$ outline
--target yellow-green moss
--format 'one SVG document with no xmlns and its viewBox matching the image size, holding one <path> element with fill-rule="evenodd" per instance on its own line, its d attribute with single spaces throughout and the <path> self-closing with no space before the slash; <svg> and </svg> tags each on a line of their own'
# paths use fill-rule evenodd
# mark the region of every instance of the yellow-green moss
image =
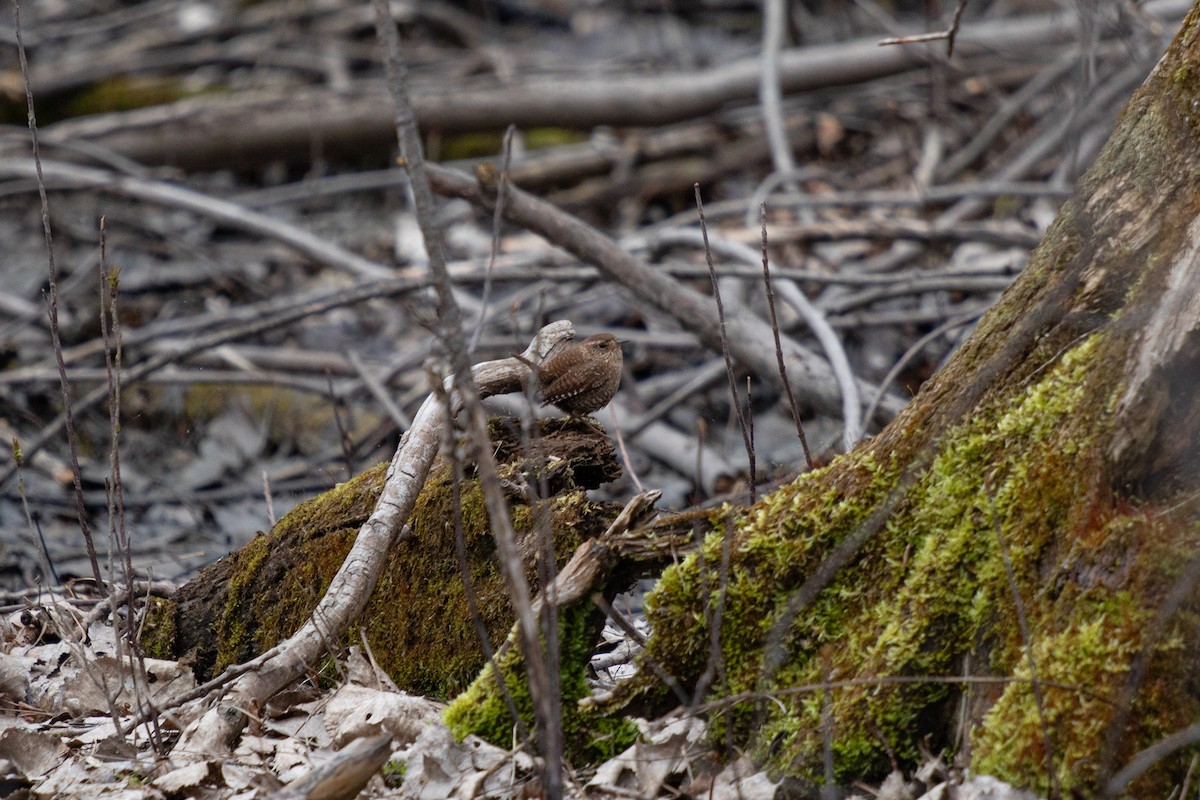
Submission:
<svg viewBox="0 0 1200 800">
<path fill-rule="evenodd" d="M 442 160 L 449 160 L 492 157 L 502 152 L 504 133 L 496 130 L 495 131 L 469 132 L 447 136 L 440 144 L 440 156 Z M 586 141 L 588 135 L 578 130 L 560 128 L 533 128 L 523 133 L 525 147 L 531 150 L 564 145 Z"/>
<path fill-rule="evenodd" d="M 1137 647 L 1137 618 L 1117 616 L 1074 621 L 1068 629 L 1037 639 L 1032 648 L 1044 703 L 1044 719 L 1036 704 L 1027 660 L 1020 659 L 1012 676 L 1017 681 L 1007 686 L 971 742 L 977 750 L 973 766 L 983 773 L 1005 775 L 1010 781 L 1047 791 L 1045 734 L 1049 736 L 1054 754 L 1057 784 L 1067 796 L 1086 789 L 1098 774 L 1097 743 L 1103 742 L 1111 714 L 1111 698 L 1127 673 L 1129 662 Z M 1080 687 L 1078 692 L 1044 684 L 1048 681 Z"/>
<path fill-rule="evenodd" d="M 185 89 L 184 82 L 176 78 L 143 75 L 110 78 L 80 91 L 69 104 L 67 116 L 82 116 L 131 110 L 174 102 L 192 94 Z"/>
<path fill-rule="evenodd" d="M 1076 483 L 1079 475 L 1090 475 L 1101 443 L 1086 437 L 1080 418 L 1101 432 L 1118 388 L 1106 385 L 1093 364 L 1105 362 L 1100 334 L 1079 341 L 1009 398 L 982 404 L 976 416 L 946 433 L 927 471 L 913 482 L 862 449 L 764 499 L 744 516 L 731 519 L 734 556 L 725 591 L 720 640 L 726 686 L 713 686 L 713 698 L 757 690 L 777 699 L 724 713 L 714 727 L 720 737 L 731 723 L 741 743 L 779 772 L 803 778 L 820 777 L 823 749 L 821 693 L 788 694 L 784 689 L 854 678 L 863 683 L 833 690 L 828 711 L 834 721 L 833 750 L 838 774 L 856 778 L 887 771 L 889 752 L 909 763 L 917 757 L 918 737 L 932 728 L 951 733 L 954 687 L 943 683 L 879 684 L 873 678 L 955 675 L 970 655 L 978 673 L 1020 676 L 1025 661 L 1004 554 L 1008 554 L 1035 640 L 1041 680 L 1111 690 L 1121 668 L 1105 666 L 1113 655 L 1127 655 L 1142 644 L 1138 634 L 1162 591 L 1148 591 L 1145 582 L 1168 583 L 1159 564 L 1178 562 L 1182 545 L 1163 536 L 1150 556 L 1147 518 L 1134 509 L 1099 521 L 1086 517 L 1100 488 Z M 654 630 L 648 655 L 679 676 L 694 679 L 706 666 L 713 602 L 704 602 L 703 581 L 715 599 L 724 528 L 711 533 L 702 551 L 668 572 L 646 602 Z M 1038 726 L 1029 724 L 1028 684 L 1013 684 L 972 742 L 981 764 L 1001 776 L 1039 787 Z M 841 540 L 857 531 L 885 497 L 893 504 L 886 523 L 789 627 L 781 643 L 786 655 L 773 679 L 762 683 L 763 646 L 794 591 Z M 1109 723 L 1112 703 L 1081 703 L 1079 691 L 1052 690 L 1063 775 L 1074 771 L 1076 791 L 1088 781 L 1076 766 L 1098 755 L 1097 731 Z M 1109 559 L 1140 575 L 1138 591 L 1060 589 L 1060 597 L 1036 592 L 1053 565 L 1076 565 L 1097 557 L 1098 540 L 1120 549 Z M 1161 708 L 1147 727 L 1170 729 Z M 1174 707 L 1166 715 L 1187 718 Z"/>
<path fill-rule="evenodd" d="M 149 601 L 143 626 L 146 634 L 139 640 L 144 653 L 149 658 L 168 659 L 175 657 L 174 646 L 176 631 L 176 617 L 174 603 L 162 598 L 152 597 Z"/>
<path fill-rule="evenodd" d="M 440 461 L 432 470 L 410 516 L 411 532 L 391 547 L 381 577 L 359 621 L 378 662 L 403 689 L 440 697 L 454 696 L 476 676 L 484 663 L 477 625 L 470 609 L 473 600 L 477 616 L 492 647 L 500 645 L 513 619 L 481 488 L 474 478 L 455 482 L 448 465 Z M 250 659 L 300 628 L 323 595 L 376 502 L 388 469 L 383 463 L 290 511 L 272 530 L 213 567 L 210 579 L 191 582 L 192 591 L 178 607 L 161 613 L 181 615 L 180 626 L 190 638 L 183 642 L 165 628 L 153 634 L 164 652 L 190 657 L 202 679 L 227 665 Z M 549 552 L 561 564 L 582 541 L 603 532 L 618 509 L 589 501 L 582 489 L 569 488 L 533 508 L 517 499 L 510 503 L 510 517 L 532 586 L 538 584 L 540 560 Z M 590 429 L 583 439 L 559 422 L 549 432 L 560 448 L 576 447 L 601 458 L 600 450 L 589 450 Z M 500 467 L 511 474 L 524 456 L 520 443 L 497 429 L 497 439 L 509 460 Z M 456 513 L 461 525 L 463 548 L 461 560 L 455 529 Z M 204 594 L 209 585 L 220 605 Z"/>
<path fill-rule="evenodd" d="M 588 664 L 597 635 L 604 622 L 604 616 L 588 604 L 565 611 L 559 620 L 560 682 L 563 738 L 567 760 L 577 766 L 594 763 L 611 757 L 629 747 L 638 737 L 637 727 L 631 721 L 582 710 L 578 702 L 589 695 L 586 677 Z M 500 747 L 511 747 L 515 722 L 505 697 L 498 684 L 496 671 L 489 666 L 445 709 L 444 720 L 458 741 L 472 733 Z M 524 657 L 515 643 L 517 636 L 514 628 L 505 647 L 496 657 L 496 664 L 526 732 L 536 729 L 533 701 L 525 674 Z"/>
<path fill-rule="evenodd" d="M 469 594 L 474 600 L 475 612 L 488 633 L 490 647 L 499 647 L 514 618 L 489 523 L 483 493 L 478 481 L 464 481 L 460 486 L 459 506 L 469 583 L 464 580 L 457 554 L 452 478 L 446 465 L 431 474 L 413 512 L 413 536 L 393 549 L 383 576 L 364 614 L 366 632 L 380 664 L 403 688 L 438 697 L 454 696 L 478 674 L 483 664 L 478 631 L 471 612 Z M 552 531 L 555 559 L 562 563 L 584 539 L 598 534 L 613 512 L 598 504 L 590 503 L 579 489 L 549 500 L 540 512 L 522 504 L 511 505 L 511 521 L 523 552 L 540 552 L 540 538 Z M 537 557 L 527 559 L 527 579 L 537 585 Z M 393 613 L 394 608 L 404 608 L 404 614 Z"/>
</svg>

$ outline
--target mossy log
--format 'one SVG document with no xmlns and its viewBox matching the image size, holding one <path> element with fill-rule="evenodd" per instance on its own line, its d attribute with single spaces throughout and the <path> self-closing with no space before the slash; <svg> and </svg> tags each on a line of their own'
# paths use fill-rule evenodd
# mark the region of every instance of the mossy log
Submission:
<svg viewBox="0 0 1200 800">
<path fill-rule="evenodd" d="M 419 497 L 410 522 L 411 531 L 390 551 L 387 566 L 351 638 L 363 631 L 376 659 L 401 688 L 444 698 L 464 688 L 485 663 L 474 617 L 484 626 L 493 649 L 504 640 L 514 619 L 500 570 L 479 484 L 472 476 L 456 483 L 450 462 L 440 457 Z M 245 662 L 289 636 L 307 619 L 333 577 L 378 498 L 387 464 L 381 464 L 297 507 L 267 533 L 201 572 L 156 612 L 145 639 L 147 648 L 158 655 L 185 659 L 203 679 L 229 665 Z M 620 477 L 611 439 L 582 421 L 550 420 L 542 424 L 538 440 L 543 457 L 530 459 L 515 421 L 497 418 L 490 426 L 502 474 L 515 487 L 534 487 L 511 492 L 512 518 L 531 584 L 538 585 L 538 559 L 550 535 L 556 561 L 565 561 L 581 542 L 603 532 L 620 508 L 587 500 L 585 490 Z M 529 503 L 542 485 L 550 499 Z M 456 521 L 462 529 L 461 557 Z"/>
<path fill-rule="evenodd" d="M 1052 795 L 1165 797 L 1183 781 L 1193 751 L 1172 748 L 1146 772 L 1117 771 L 1138 752 L 1200 719 L 1200 497 L 1196 490 L 1200 472 L 1200 182 L 1200 13 L 1194 8 L 1152 77 L 1136 92 L 1099 159 L 1081 181 L 1023 272 L 952 360 L 884 432 L 820 471 L 809 473 L 717 526 L 701 550 L 667 572 L 647 603 L 652 630 L 646 658 L 692 691 L 699 687 L 711 704 L 716 743 L 731 741 L 803 787 L 821 784 L 827 743 L 837 775 L 846 780 L 880 776 L 895 762 L 912 766 L 922 746 L 953 749 L 972 768 Z M 674 702 L 649 671 L 625 687 L 624 702 Z M 713 628 L 719 630 L 719 661 L 710 660 Z"/>
</svg>

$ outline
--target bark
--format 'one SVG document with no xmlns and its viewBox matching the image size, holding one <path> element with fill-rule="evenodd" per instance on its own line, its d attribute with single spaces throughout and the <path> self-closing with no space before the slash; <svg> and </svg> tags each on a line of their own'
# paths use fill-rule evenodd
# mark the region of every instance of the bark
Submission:
<svg viewBox="0 0 1200 800">
<path fill-rule="evenodd" d="M 1194 8 L 1152 77 L 1135 94 L 1103 152 L 1064 207 L 1028 266 L 952 360 L 880 435 L 828 466 L 768 496 L 712 533 L 701 551 L 667 572 L 648 604 L 653 631 L 646 659 L 710 704 L 719 741 L 748 749 L 777 772 L 815 791 L 827 752 L 844 779 L 886 773 L 891 758 L 911 765 L 923 743 L 934 748 L 959 746 L 970 767 L 1053 794 L 1098 795 L 1123 762 L 1200 715 L 1198 590 L 1200 446 L 1200 210 L 1198 133 L 1200 97 L 1200 11 Z M 1111 790 L 1163 797 L 1182 780 L 1188 764 L 1176 744 L 1146 770 L 1121 773 Z M 666 691 L 649 672 L 625 688 L 622 702 L 665 703 Z"/>
</svg>

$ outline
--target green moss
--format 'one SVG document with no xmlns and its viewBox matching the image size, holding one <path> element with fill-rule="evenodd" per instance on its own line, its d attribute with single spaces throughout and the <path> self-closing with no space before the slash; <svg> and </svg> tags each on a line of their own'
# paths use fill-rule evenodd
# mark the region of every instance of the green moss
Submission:
<svg viewBox="0 0 1200 800">
<path fill-rule="evenodd" d="M 502 131 L 487 131 L 485 132 L 470 132 L 447 136 L 440 144 L 440 156 L 442 160 L 450 160 L 493 157 L 502 152 L 504 135 Z M 527 148 L 533 150 L 587 141 L 587 134 L 577 130 L 558 128 L 534 128 L 523 132 L 524 143 Z"/>
<path fill-rule="evenodd" d="M 479 481 L 463 480 L 456 485 L 449 467 L 441 462 L 432 469 L 410 517 L 411 531 L 394 544 L 360 623 L 377 661 L 403 689 L 439 697 L 453 696 L 469 683 L 484 665 L 479 626 L 493 648 L 500 645 L 514 620 Z M 259 537 L 191 583 L 179 601 L 158 612 L 164 623 L 145 636 L 161 653 L 188 657 L 202 680 L 229 664 L 244 662 L 295 632 L 307 619 L 349 552 L 359 529 L 374 507 L 386 477 L 387 464 L 381 464 L 290 511 L 270 533 Z M 558 475 L 562 493 L 533 507 L 516 500 L 510 504 L 510 517 L 531 586 L 538 587 L 541 560 L 551 557 L 560 564 L 585 540 L 603 532 L 619 508 L 587 501 L 585 492 Z M 561 422 L 542 434 L 563 452 L 583 452 L 582 458 L 604 463 L 604 449 L 590 429 L 584 436 Z M 500 467 L 508 471 L 525 458 L 520 443 L 496 427 L 497 446 L 510 459 Z M 176 615 L 184 617 L 177 626 L 193 638 L 181 642 L 174 627 Z M 462 531 L 462 558 L 455 532 L 456 508 Z M 357 641 L 361 631 L 351 630 L 350 638 Z"/>
<path fill-rule="evenodd" d="M 1188 654 L 1196 652 L 1194 611 L 1185 611 L 1163 636 L 1153 636 L 1151 622 L 1186 562 L 1194 556 L 1199 531 L 1175 529 L 1158 516 L 1133 508 L 1087 530 L 1063 559 L 1050 583 L 1060 588 L 1031 643 L 1033 659 L 1042 688 L 1043 708 L 1039 711 L 1030 683 L 1029 662 L 1023 651 L 1014 656 L 1013 675 L 1020 681 L 1006 685 L 973 737 L 972 744 L 978 768 L 1046 792 L 1051 788 L 1046 768 L 1046 739 L 1051 743 L 1055 781 L 1065 793 L 1089 797 L 1100 774 L 1099 750 L 1115 712 L 1114 699 L 1122 696 L 1134 658 L 1150 653 L 1149 668 L 1123 737 L 1124 759 L 1142 745 L 1157 741 L 1194 720 L 1200 708 L 1192 688 L 1195 671 Z M 1172 768 L 1182 777 L 1189 756 L 1178 754 L 1160 765 L 1168 783 Z M 1130 796 L 1155 796 L 1159 786 L 1142 785 Z"/>
<path fill-rule="evenodd" d="M 244 605 L 253 598 L 253 593 L 248 590 L 252 587 L 260 565 L 270 552 L 267 536 L 259 535 L 242 549 L 237 556 L 237 568 L 231 577 L 224 613 L 221 620 L 221 636 L 224 646 L 218 653 L 215 671 L 219 671 L 229 665 L 243 660 L 251 645 L 248 634 L 247 614 Z"/>
<path fill-rule="evenodd" d="M 1041 723 L 1032 709 L 1026 653 L 1014 600 L 1013 580 L 1031 633 L 1039 680 L 1068 687 L 1045 688 L 1059 784 L 1084 797 L 1094 788 L 1101 745 L 1132 656 L 1151 645 L 1143 639 L 1150 618 L 1195 548 L 1200 531 L 1114 501 L 1100 465 L 1120 387 L 1095 364 L 1109 364 L 1124 343 L 1096 334 L 1080 339 L 1018 385 L 1013 395 L 983 402 L 974 417 L 946 430 L 920 474 L 904 474 L 875 456 L 888 452 L 906 464 L 915 460 L 909 446 L 930 446 L 920 433 L 869 445 L 771 495 L 749 510 L 728 515 L 698 552 L 668 571 L 646 602 L 653 633 L 647 655 L 687 684 L 707 669 L 716 598 L 723 594 L 719 680 L 708 692 L 712 701 L 744 692 L 763 699 L 724 708 L 712 727 L 715 742 L 727 734 L 778 773 L 819 782 L 823 768 L 823 718 L 833 719 L 832 747 L 838 776 L 858 779 L 887 772 L 892 757 L 915 764 L 921 746 L 949 746 L 963 687 L 944 682 L 955 675 L 1016 676 L 1012 684 L 968 691 L 967 707 L 979 712 L 971 739 L 974 769 L 1047 791 Z M 1141 702 L 1123 752 L 1189 723 L 1200 711 L 1183 663 L 1170 652 L 1193 652 L 1169 637 L 1155 643 L 1155 677 L 1141 692 L 1156 702 Z M 796 592 L 850 535 L 864 538 L 852 560 L 781 629 Z M 719 564 L 726 534 L 733 552 L 724 588 L 719 585 Z M 772 674 L 764 674 L 764 653 L 769 642 L 779 657 Z M 887 518 L 872 536 L 863 535 L 882 508 Z M 632 690 L 650 696 L 645 675 Z M 843 682 L 825 698 L 821 683 Z M 930 731 L 945 732 L 944 740 L 926 739 Z"/>
<path fill-rule="evenodd" d="M 111 78 L 91 86 L 75 95 L 69 106 L 67 116 L 79 116 L 133 110 L 150 106 L 172 103 L 189 95 L 179 79 L 145 75 Z"/>
<path fill-rule="evenodd" d="M 476 480 L 461 483 L 459 501 L 464 553 L 467 565 L 466 581 L 457 554 L 453 484 L 448 466 L 440 466 L 430 476 L 413 512 L 413 536 L 400 544 L 389 554 L 389 563 L 364 614 L 365 629 L 380 664 L 404 689 L 438 697 L 454 696 L 476 676 L 483 665 L 478 629 L 471 611 L 486 630 L 491 648 L 500 646 L 514 618 L 489 522 L 483 491 Z M 582 541 L 598 534 L 611 518 L 612 510 L 586 500 L 583 490 L 575 490 L 551 499 L 540 511 L 519 503 L 511 506 L 511 520 L 521 551 L 532 555 L 543 550 L 543 536 L 552 533 L 555 560 L 562 564 Z M 537 556 L 526 560 L 526 578 L 536 587 L 538 575 Z M 391 612 L 397 607 L 406 609 L 404 615 Z"/>
<path fill-rule="evenodd" d="M 175 604 L 170 601 L 162 598 L 151 597 L 149 601 L 143 626 L 145 633 L 140 641 L 144 654 L 150 658 L 163 659 L 170 659 L 175 656 L 174 647 L 177 620 Z"/>
<path fill-rule="evenodd" d="M 1138 638 L 1130 620 L 1103 616 L 1074 622 L 1068 629 L 1038 639 L 1032 650 L 1039 680 L 1080 687 L 1078 691 L 1043 685 L 1044 717 L 1037 707 L 1027 660 L 1018 663 L 1010 684 L 988 714 L 972 743 L 977 748 L 974 767 L 983 773 L 1003 775 L 1021 785 L 1033 786 L 1044 792 L 1049 789 L 1045 767 L 1047 735 L 1054 751 L 1057 783 L 1068 796 L 1087 788 L 1098 775 L 1095 743 L 1104 741 L 1111 712 L 1107 698 L 1112 697 L 1124 678 Z"/>
<path fill-rule="evenodd" d="M 1066 422 L 1083 401 L 1093 341 L 1082 342 L 1014 400 L 996 403 L 950 434 L 926 473 L 905 491 L 894 467 L 877 463 L 867 448 L 766 498 L 743 517 L 730 519 L 736 556 L 725 587 L 720 639 L 727 686 L 714 687 L 713 696 L 820 684 L 823 679 L 866 678 L 866 683 L 833 692 L 829 710 L 837 724 L 833 745 L 839 774 L 860 777 L 885 770 L 889 750 L 905 761 L 917 757 L 917 736 L 933 715 L 943 714 L 954 689 L 944 684 L 878 685 L 870 677 L 952 674 L 965 655 L 979 649 L 981 635 L 998 627 L 1010 635 L 992 643 L 1002 664 L 1013 665 L 1017 652 L 1008 583 L 997 543 L 997 530 L 1006 537 L 1021 588 L 1028 593 L 1055 531 L 1068 521 L 1078 488 L 1055 479 L 1075 472 L 1066 466 L 1086 449 Z M 648 657 L 667 662 L 675 675 L 698 675 L 706 663 L 713 602 L 704 603 L 703 580 L 716 597 L 716 572 L 699 565 L 719 563 L 725 530 L 711 533 L 703 550 L 667 573 L 646 604 L 655 631 Z M 780 696 L 780 701 L 725 716 L 740 738 L 778 771 L 802 777 L 819 777 L 823 744 L 819 693 Z M 883 527 L 787 628 L 777 645 L 785 655 L 774 677 L 763 677 L 763 651 L 789 601 L 779 587 L 799 587 L 841 540 L 858 531 L 887 496 L 896 506 Z"/>
<path fill-rule="evenodd" d="M 394 758 L 387 761 L 382 769 L 382 773 L 385 779 L 393 779 L 387 784 L 393 788 L 401 783 L 406 775 L 407 769 L 407 762 L 399 759 Z"/>
<path fill-rule="evenodd" d="M 714 701 L 748 691 L 755 700 L 722 708 L 714 728 L 783 774 L 819 779 L 824 748 L 822 722 L 831 719 L 834 762 L 840 776 L 860 779 L 889 769 L 889 755 L 912 764 L 923 737 L 932 748 L 969 740 L 973 767 L 1046 792 L 1054 782 L 1073 797 L 1093 796 L 1102 770 L 1124 763 L 1134 752 L 1200 719 L 1200 697 L 1193 659 L 1200 650 L 1200 597 L 1195 589 L 1167 624 L 1156 616 L 1200 539 L 1194 516 L 1194 463 L 1170 451 L 1188 441 L 1164 442 L 1175 423 L 1190 437 L 1193 408 L 1176 397 L 1194 388 L 1170 371 L 1187 371 L 1183 359 L 1152 377 L 1148 403 L 1171 402 L 1171 410 L 1146 409 L 1160 431 L 1115 430 L 1142 420 L 1116 414 L 1139 327 L 1167 290 L 1164 266 L 1182 252 L 1199 203 L 1187 176 L 1196 174 L 1195 140 L 1200 11 L 1193 9 L 1154 80 L 1171 84 L 1140 91 L 1120 120 L 1117 132 L 1064 208 L 1026 269 L 953 360 L 885 432 L 853 453 L 733 516 L 707 539 L 703 551 L 670 570 L 647 603 L 654 631 L 647 656 L 690 687 L 707 671 L 719 675 L 707 694 Z M 1101 752 L 1133 663 L 1144 656 L 1149 662 L 1115 754 Z M 1189 752 L 1160 762 L 1129 796 L 1166 796 L 1187 771 Z M 797 593 L 849 541 L 851 555 L 791 619 Z M 1166 466 L 1118 463 L 1143 458 L 1113 445 L 1131 439 L 1144 443 Z M 1030 659 L 1044 688 L 1044 710 L 1033 707 Z M 643 671 L 628 693 L 662 696 Z M 955 685 L 946 682 L 964 672 L 996 683 Z M 726 578 L 717 567 L 726 538 L 733 551 Z M 720 641 L 720 665 L 709 665 L 709 641 Z M 1052 744 L 1054 781 L 1047 776 L 1047 730 Z M 968 731 L 953 731 L 960 703 Z M 766 646 L 778 669 L 764 671 Z"/>
<path fill-rule="evenodd" d="M 567 610 L 559 619 L 561 710 L 566 759 L 577 766 L 594 763 L 611 757 L 627 748 L 636 740 L 638 732 L 635 724 L 628 720 L 608 717 L 581 708 L 579 701 L 590 695 L 586 679 L 589 658 L 598 633 L 604 622 L 603 616 L 589 604 Z M 472 733 L 500 747 L 511 747 L 515 723 L 494 669 L 487 666 L 475 681 L 447 707 L 443 718 L 457 740 Z M 527 732 L 536 729 L 533 701 L 526 679 L 523 654 L 515 644 L 516 634 L 514 629 L 505 647 L 496 657 L 495 663 L 519 716 L 521 725 Z"/>
</svg>

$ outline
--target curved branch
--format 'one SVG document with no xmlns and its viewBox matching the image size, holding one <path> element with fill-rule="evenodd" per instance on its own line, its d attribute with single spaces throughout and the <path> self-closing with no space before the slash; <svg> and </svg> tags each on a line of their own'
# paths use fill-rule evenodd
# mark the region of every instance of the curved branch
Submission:
<svg viewBox="0 0 1200 800">
<path fill-rule="evenodd" d="M 348 555 L 308 621 L 258 670 L 241 675 L 233 685 L 229 697 L 188 726 L 175 747 L 184 751 L 215 753 L 226 751 L 247 720 L 241 709 L 254 707 L 289 684 L 325 654 L 329 640 L 337 640 L 363 611 L 385 565 L 388 552 L 408 518 L 439 449 L 442 428 L 447 422 L 444 407 L 436 394 L 430 394 L 417 413 L 411 428 L 404 436 L 390 464 L 383 490 L 371 517 L 363 524 Z M 471 371 L 480 397 L 519 390 L 528 376 L 528 367 L 515 357 L 477 364 Z M 521 356 L 537 364 L 574 335 L 572 323 L 562 320 L 547 325 L 535 337 Z M 457 412 L 461 401 L 455 396 L 453 409 Z"/>
</svg>

